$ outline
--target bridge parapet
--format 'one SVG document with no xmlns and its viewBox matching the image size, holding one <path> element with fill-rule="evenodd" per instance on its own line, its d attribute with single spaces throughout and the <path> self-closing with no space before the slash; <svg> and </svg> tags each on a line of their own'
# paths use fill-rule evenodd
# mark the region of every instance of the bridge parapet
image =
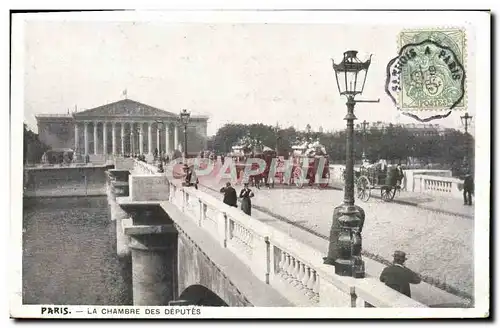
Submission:
<svg viewBox="0 0 500 328">
<path fill-rule="evenodd" d="M 357 307 L 424 307 L 426 306 L 391 289 L 374 277 L 359 279 L 335 275 L 332 267 L 322 263 L 323 254 L 310 246 L 302 243 L 283 232 L 250 217 L 236 208 L 228 206 L 217 199 L 199 190 L 181 185 L 179 181 L 171 179 L 169 201 L 175 205 L 201 228 L 208 232 L 221 246 L 229 250 L 245 263 L 258 279 L 272 286 L 292 303 L 298 306 Z"/>
<path fill-rule="evenodd" d="M 151 164 L 142 161 L 134 160 L 132 172 L 131 171 L 132 174 L 143 175 L 160 175 L 160 173 L 158 173 L 158 168 Z"/>
<path fill-rule="evenodd" d="M 414 175 L 414 191 L 416 192 L 425 193 L 442 196 L 446 196 L 456 198 L 462 198 L 463 182 L 464 181 L 457 178 L 449 177 L 426 175 Z"/>
</svg>

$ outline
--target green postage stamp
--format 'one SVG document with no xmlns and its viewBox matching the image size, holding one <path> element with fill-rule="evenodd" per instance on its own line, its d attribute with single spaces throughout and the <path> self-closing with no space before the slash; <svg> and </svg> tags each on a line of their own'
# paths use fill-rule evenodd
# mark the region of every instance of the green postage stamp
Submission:
<svg viewBox="0 0 500 328">
<path fill-rule="evenodd" d="M 448 111 L 452 109 L 461 109 L 465 107 L 465 89 L 466 73 L 465 69 L 466 53 L 466 44 L 465 31 L 458 29 L 430 29 L 426 30 L 406 30 L 400 33 L 398 39 L 398 56 L 392 59 L 387 66 L 386 92 L 400 111 Z"/>
</svg>

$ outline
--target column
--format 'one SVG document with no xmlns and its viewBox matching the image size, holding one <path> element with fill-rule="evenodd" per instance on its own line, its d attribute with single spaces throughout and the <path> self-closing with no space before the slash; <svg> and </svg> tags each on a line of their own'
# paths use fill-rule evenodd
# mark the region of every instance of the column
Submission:
<svg viewBox="0 0 500 328">
<path fill-rule="evenodd" d="M 129 214 L 132 218 L 126 221 L 122 225 L 125 233 L 130 239 L 129 246 L 132 258 L 132 272 L 133 306 L 157 306 L 168 305 L 168 302 L 174 299 L 176 292 L 175 288 L 177 277 L 177 248 L 178 240 L 176 228 L 171 224 L 165 224 L 165 219 L 160 217 L 156 218 L 154 214 L 149 214 L 148 212 L 155 213 L 156 208 L 152 205 L 151 208 L 145 207 L 142 211 L 134 212 L 133 216 Z"/>
<path fill-rule="evenodd" d="M 130 129 L 130 150 L 131 154 L 135 154 L 136 152 L 134 140 L 134 135 L 133 131 L 134 127 L 133 126 L 133 122 L 129 123 Z"/>
<path fill-rule="evenodd" d="M 167 155 L 169 155 L 171 150 L 170 147 L 170 134 L 169 123 L 166 123 L 165 126 L 165 151 Z"/>
<path fill-rule="evenodd" d="M 178 125 L 174 125 L 174 151 L 178 149 Z"/>
<path fill-rule="evenodd" d="M 125 154 L 125 147 L 124 149 L 125 143 L 125 139 L 124 141 L 125 133 L 124 129 L 125 123 L 123 122 L 121 122 L 121 153 L 123 157 Z"/>
<path fill-rule="evenodd" d="M 78 126 L 78 122 L 75 122 L 74 132 L 75 134 L 74 139 L 75 137 L 75 154 L 79 152 L 79 135 Z"/>
<path fill-rule="evenodd" d="M 148 127 L 148 153 L 151 155 L 153 153 L 152 148 L 152 122 L 149 122 Z"/>
<path fill-rule="evenodd" d="M 160 151 L 162 150 L 160 146 L 160 131 L 158 123 L 157 126 L 157 130 L 156 143 L 156 147 L 158 150 L 158 156 L 161 157 L 161 155 Z"/>
<path fill-rule="evenodd" d="M 98 146 L 98 144 L 97 127 L 98 123 L 96 120 L 94 123 L 93 121 L 94 127 L 94 155 L 97 155 L 98 149 L 97 144 Z"/>
<path fill-rule="evenodd" d="M 103 128 L 103 153 L 106 157 L 107 153 L 107 122 L 104 121 L 102 124 Z"/>
<path fill-rule="evenodd" d="M 112 154 L 115 155 L 116 155 L 116 122 L 112 122 Z"/>
<path fill-rule="evenodd" d="M 142 154 L 144 153 L 143 144 L 143 138 L 144 130 L 143 132 L 144 123 L 142 122 L 138 123 L 140 124 L 139 141 L 139 153 Z"/>
<path fill-rule="evenodd" d="M 86 156 L 89 152 L 88 151 L 89 146 L 88 141 L 88 122 L 84 122 L 84 151 Z"/>
</svg>

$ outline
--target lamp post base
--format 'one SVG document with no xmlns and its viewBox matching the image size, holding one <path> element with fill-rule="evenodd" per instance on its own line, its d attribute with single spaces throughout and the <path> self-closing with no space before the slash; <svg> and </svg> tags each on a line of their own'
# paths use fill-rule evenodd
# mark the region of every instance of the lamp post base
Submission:
<svg viewBox="0 0 500 328">
<path fill-rule="evenodd" d="M 335 268 L 335 274 L 342 276 L 352 276 L 353 270 L 353 264 L 351 260 L 337 259 L 334 264 Z"/>
</svg>

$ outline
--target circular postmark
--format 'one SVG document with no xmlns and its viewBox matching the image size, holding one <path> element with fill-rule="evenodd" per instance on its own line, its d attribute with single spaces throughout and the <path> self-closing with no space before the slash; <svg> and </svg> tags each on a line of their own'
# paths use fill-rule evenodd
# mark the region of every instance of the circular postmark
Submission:
<svg viewBox="0 0 500 328">
<path fill-rule="evenodd" d="M 450 48 L 432 40 L 426 40 L 416 43 L 410 43 L 402 47 L 397 57 L 393 58 L 387 65 L 387 76 L 385 88 L 386 92 L 399 110 L 408 111 L 422 111 L 426 110 L 439 111 L 447 111 L 452 109 L 460 103 L 465 93 L 465 71 L 455 52 Z"/>
</svg>

